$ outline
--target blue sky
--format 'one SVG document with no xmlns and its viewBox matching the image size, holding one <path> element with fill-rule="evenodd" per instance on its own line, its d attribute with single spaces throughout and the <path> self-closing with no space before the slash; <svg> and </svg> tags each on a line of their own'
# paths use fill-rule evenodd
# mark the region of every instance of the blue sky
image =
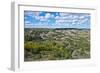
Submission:
<svg viewBox="0 0 100 73">
<path fill-rule="evenodd" d="M 24 22 L 25 28 L 90 28 L 90 14 L 88 13 L 74 13 L 60 12 L 52 12 L 38 11 L 24 11 Z"/>
</svg>

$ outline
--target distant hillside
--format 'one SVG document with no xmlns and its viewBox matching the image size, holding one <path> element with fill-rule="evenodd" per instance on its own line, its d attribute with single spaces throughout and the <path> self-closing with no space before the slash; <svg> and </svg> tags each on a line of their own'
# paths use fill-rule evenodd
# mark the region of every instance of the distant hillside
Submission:
<svg viewBox="0 0 100 73">
<path fill-rule="evenodd" d="M 32 30 L 42 30 L 40 31 L 47 30 L 91 30 L 88 28 L 25 28 L 25 31 Z"/>
</svg>

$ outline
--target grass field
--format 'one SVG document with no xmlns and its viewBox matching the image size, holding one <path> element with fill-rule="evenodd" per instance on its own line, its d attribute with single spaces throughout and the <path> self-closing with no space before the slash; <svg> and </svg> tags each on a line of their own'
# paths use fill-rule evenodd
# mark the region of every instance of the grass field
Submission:
<svg viewBox="0 0 100 73">
<path fill-rule="evenodd" d="M 38 61 L 55 60 L 76 59 L 85 59 L 90 58 L 90 29 L 84 29 L 68 28 L 54 28 L 56 29 L 50 28 L 52 29 L 44 28 L 25 28 L 24 31 L 24 61 Z"/>
</svg>

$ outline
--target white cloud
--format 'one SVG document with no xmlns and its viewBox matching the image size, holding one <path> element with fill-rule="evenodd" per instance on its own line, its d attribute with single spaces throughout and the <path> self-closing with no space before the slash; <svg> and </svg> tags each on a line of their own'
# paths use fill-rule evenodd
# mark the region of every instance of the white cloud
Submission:
<svg viewBox="0 0 100 73">
<path fill-rule="evenodd" d="M 45 16 L 45 18 L 50 18 L 51 16 L 51 14 L 50 13 L 46 13 Z"/>
<path fill-rule="evenodd" d="M 39 12 L 35 11 L 34 14 L 35 16 L 39 16 Z"/>
<path fill-rule="evenodd" d="M 86 17 L 83 15 L 78 18 L 83 19 Z"/>
<path fill-rule="evenodd" d="M 45 16 L 36 16 L 36 20 L 37 19 L 41 21 L 47 21 L 48 23 L 50 17 L 51 18 L 55 18 L 53 14 L 47 13 L 46 12 Z"/>
<path fill-rule="evenodd" d="M 71 20 L 65 20 L 61 19 L 63 20 L 59 19 L 61 20 L 56 20 L 56 23 L 71 23 L 73 21 Z"/>
<path fill-rule="evenodd" d="M 25 24 L 29 24 L 28 25 L 32 23 L 29 21 L 25 21 Z"/>
<path fill-rule="evenodd" d="M 51 18 L 54 18 L 55 17 L 52 13 L 51 16 Z"/>
<path fill-rule="evenodd" d="M 56 16 L 55 19 L 59 19 L 60 17 L 61 16 Z"/>
<path fill-rule="evenodd" d="M 40 17 L 39 16 L 35 16 L 35 19 L 40 20 Z"/>
<path fill-rule="evenodd" d="M 73 19 L 72 22 L 77 22 L 79 20 L 77 19 Z"/>
<path fill-rule="evenodd" d="M 75 19 L 79 18 L 79 16 L 75 15 L 74 14 L 72 18 Z"/>
<path fill-rule="evenodd" d="M 80 24 L 87 22 L 88 20 L 86 17 L 85 19 L 80 21 Z"/>
<path fill-rule="evenodd" d="M 62 12 L 64 13 L 60 13 L 60 16 L 68 16 L 69 14 L 70 13 L 66 13 Z"/>
<path fill-rule="evenodd" d="M 60 13 L 61 18 L 64 19 L 77 19 L 79 16 L 68 13 Z"/>
<path fill-rule="evenodd" d="M 40 20 L 39 21 L 38 23 L 33 23 L 34 27 L 35 26 L 41 27 L 39 26 L 43 27 L 41 26 L 45 27 L 43 26 L 47 27 L 51 26 L 50 27 L 52 26 L 48 23 L 54 24 L 52 25 L 56 27 L 61 26 L 66 26 L 64 25 L 70 26 L 68 25 L 73 26 L 75 26 L 73 25 L 74 23 L 76 27 L 77 26 L 81 26 L 80 25 L 86 22 L 87 23 L 89 19 L 88 20 L 89 15 L 85 14 L 81 14 L 77 15 L 79 14 L 67 13 L 60 13 L 60 17 L 58 12 L 56 15 L 56 17 L 54 14 L 50 13 L 45 13 L 45 16 L 39 16 L 40 12 L 26 12 L 26 14 L 32 17 L 35 17 L 36 20 Z M 29 21 L 27 21 L 27 17 L 24 17 L 24 19 L 26 19 L 25 23 L 27 26 L 33 24 Z M 54 19 L 54 23 L 51 19 L 48 18 L 50 18 Z"/>
<path fill-rule="evenodd" d="M 30 11 L 25 11 L 24 14 L 29 16 L 33 16 L 34 14 L 34 12 Z"/>
<path fill-rule="evenodd" d="M 45 16 L 40 16 L 40 21 L 47 21 L 47 17 L 46 19 Z"/>
<path fill-rule="evenodd" d="M 76 22 L 72 22 L 72 24 L 76 24 Z"/>
<path fill-rule="evenodd" d="M 71 13 L 68 17 L 69 19 L 73 19 L 73 15 Z"/>
</svg>

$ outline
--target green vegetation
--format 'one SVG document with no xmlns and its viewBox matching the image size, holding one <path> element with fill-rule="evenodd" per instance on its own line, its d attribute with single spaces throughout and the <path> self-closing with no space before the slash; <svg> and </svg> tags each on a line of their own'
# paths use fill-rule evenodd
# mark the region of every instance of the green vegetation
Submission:
<svg viewBox="0 0 100 73">
<path fill-rule="evenodd" d="M 24 42 L 24 60 L 27 61 L 36 61 L 51 60 L 57 60 L 72 59 L 83 59 L 90 58 L 90 30 L 88 29 L 66 29 L 68 28 L 64 29 L 63 28 L 59 29 L 54 29 L 38 28 L 25 28 L 24 37 L 25 41 Z"/>
</svg>

